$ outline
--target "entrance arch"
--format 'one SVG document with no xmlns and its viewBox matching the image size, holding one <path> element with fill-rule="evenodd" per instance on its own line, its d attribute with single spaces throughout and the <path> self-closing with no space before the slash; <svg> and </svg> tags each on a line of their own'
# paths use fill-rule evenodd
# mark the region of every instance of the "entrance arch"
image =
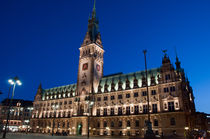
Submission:
<svg viewBox="0 0 210 139">
<path fill-rule="evenodd" d="M 77 135 L 82 135 L 82 123 L 79 123 L 77 127 Z"/>
</svg>

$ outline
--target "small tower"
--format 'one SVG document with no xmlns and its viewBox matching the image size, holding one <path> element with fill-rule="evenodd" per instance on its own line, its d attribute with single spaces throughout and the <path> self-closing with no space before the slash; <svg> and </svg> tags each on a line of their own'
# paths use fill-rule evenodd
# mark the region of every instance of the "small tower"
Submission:
<svg viewBox="0 0 210 139">
<path fill-rule="evenodd" d="M 40 84 L 37 91 L 35 98 L 34 102 L 35 101 L 41 101 L 41 98 L 43 90 L 42 87 L 41 82 Z"/>
<path fill-rule="evenodd" d="M 181 69 L 181 62 L 180 62 L 178 57 L 177 54 L 176 50 L 175 49 L 176 56 L 176 60 L 175 64 L 176 66 L 176 70 L 179 72 Z"/>
<path fill-rule="evenodd" d="M 166 52 L 167 52 L 167 50 L 163 50 L 164 56 L 162 60 L 162 65 L 160 69 L 161 75 L 161 81 L 159 82 L 163 82 L 162 83 L 174 81 L 176 78 L 173 65 L 172 65 L 170 60 L 169 57 Z"/>
</svg>

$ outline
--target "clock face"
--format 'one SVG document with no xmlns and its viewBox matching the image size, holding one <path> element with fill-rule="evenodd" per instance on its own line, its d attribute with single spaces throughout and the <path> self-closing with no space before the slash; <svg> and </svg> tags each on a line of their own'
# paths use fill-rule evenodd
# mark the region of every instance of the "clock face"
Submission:
<svg viewBox="0 0 210 139">
<path fill-rule="evenodd" d="M 86 64 L 83 64 L 82 69 L 83 70 L 87 70 L 88 68 L 88 63 L 84 63 Z"/>
<path fill-rule="evenodd" d="M 100 71 L 100 65 L 97 64 L 96 67 L 97 71 Z"/>
</svg>

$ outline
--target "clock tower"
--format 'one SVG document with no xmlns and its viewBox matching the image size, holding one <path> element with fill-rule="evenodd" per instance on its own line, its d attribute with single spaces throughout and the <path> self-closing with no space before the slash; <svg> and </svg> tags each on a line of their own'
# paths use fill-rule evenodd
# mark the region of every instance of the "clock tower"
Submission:
<svg viewBox="0 0 210 139">
<path fill-rule="evenodd" d="M 79 47 L 80 52 L 79 61 L 78 75 L 77 84 L 77 95 L 80 96 L 80 102 L 84 101 L 90 94 L 94 94 L 97 90 L 99 82 L 103 75 L 103 56 L 104 52 L 101 40 L 101 38 L 98 25 L 99 23 L 97 17 L 96 19 L 95 1 L 94 4 L 94 8 L 93 6 L 92 16 L 89 18 L 88 23 L 88 29 L 85 36 L 84 40 L 80 48 Z"/>
</svg>

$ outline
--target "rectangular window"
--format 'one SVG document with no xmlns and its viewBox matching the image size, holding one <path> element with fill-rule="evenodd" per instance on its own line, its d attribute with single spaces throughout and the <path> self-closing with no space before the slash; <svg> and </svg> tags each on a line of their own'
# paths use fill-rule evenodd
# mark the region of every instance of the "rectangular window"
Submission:
<svg viewBox="0 0 210 139">
<path fill-rule="evenodd" d="M 170 121 L 170 123 L 173 127 L 173 125 L 177 125 L 176 124 L 175 118 L 171 118 Z"/>
<path fill-rule="evenodd" d="M 122 115 L 122 107 L 118 107 L 118 115 Z"/>
<path fill-rule="evenodd" d="M 156 95 L 156 90 L 152 90 L 151 93 L 151 95 Z"/>
<path fill-rule="evenodd" d="M 127 122 L 127 127 L 131 127 L 129 126 L 131 125 L 129 119 Z"/>
<path fill-rule="evenodd" d="M 166 86 L 166 88 L 164 88 L 164 92 L 166 93 L 170 91 L 169 90 Z"/>
<path fill-rule="evenodd" d="M 154 126 L 158 126 L 158 120 L 156 119 L 154 119 Z"/>
<path fill-rule="evenodd" d="M 138 97 L 138 92 L 135 92 L 134 95 L 134 97 Z"/>
<path fill-rule="evenodd" d="M 112 121 L 111 123 L 111 127 L 114 127 L 114 122 Z"/>
<path fill-rule="evenodd" d="M 100 116 L 100 109 L 97 109 L 97 116 Z"/>
<path fill-rule="evenodd" d="M 122 95 L 118 95 L 118 99 L 122 99 Z"/>
<path fill-rule="evenodd" d="M 165 80 L 170 80 L 170 74 L 166 74 L 168 75 L 165 75 Z"/>
<path fill-rule="evenodd" d="M 126 107 L 126 114 L 129 115 L 130 113 L 130 107 L 128 107 L 130 106 Z"/>
<path fill-rule="evenodd" d="M 148 113 L 148 106 L 147 105 L 143 105 L 143 113 Z"/>
<path fill-rule="evenodd" d="M 101 101 L 101 97 L 99 97 L 98 96 L 97 101 Z"/>
<path fill-rule="evenodd" d="M 72 104 L 72 101 L 69 101 L 69 104 Z"/>
<path fill-rule="evenodd" d="M 122 121 L 119 121 L 119 125 L 117 126 L 122 127 Z"/>
<path fill-rule="evenodd" d="M 60 105 L 62 105 L 62 102 L 60 102 Z"/>
<path fill-rule="evenodd" d="M 152 107 L 153 113 L 157 113 L 157 104 L 152 104 Z"/>
<path fill-rule="evenodd" d="M 126 94 L 126 98 L 130 98 L 130 94 Z"/>
<path fill-rule="evenodd" d="M 168 102 L 168 110 L 171 111 L 175 111 L 174 104 L 174 102 Z"/>
<path fill-rule="evenodd" d="M 111 96 L 111 100 L 114 100 L 115 98 L 115 96 Z"/>
<path fill-rule="evenodd" d="M 111 115 L 114 115 L 114 108 L 111 108 Z"/>
<path fill-rule="evenodd" d="M 145 91 L 143 91 L 142 94 L 142 96 L 147 96 L 147 92 Z"/>
<path fill-rule="evenodd" d="M 134 106 L 134 113 L 137 114 L 139 113 L 139 106 Z"/>
<path fill-rule="evenodd" d="M 104 96 L 104 101 L 107 101 L 108 99 L 108 97 L 106 96 Z"/>
<path fill-rule="evenodd" d="M 175 90 L 175 86 L 171 86 L 173 87 L 170 87 L 170 92 L 175 92 L 176 88 Z"/>
<path fill-rule="evenodd" d="M 138 127 L 139 127 L 139 120 L 136 120 L 135 122 L 135 126 Z"/>
<path fill-rule="evenodd" d="M 104 127 L 107 127 L 107 123 L 108 122 L 104 121 Z"/>
<path fill-rule="evenodd" d="M 104 116 L 107 116 L 107 108 L 104 108 Z"/>
</svg>

